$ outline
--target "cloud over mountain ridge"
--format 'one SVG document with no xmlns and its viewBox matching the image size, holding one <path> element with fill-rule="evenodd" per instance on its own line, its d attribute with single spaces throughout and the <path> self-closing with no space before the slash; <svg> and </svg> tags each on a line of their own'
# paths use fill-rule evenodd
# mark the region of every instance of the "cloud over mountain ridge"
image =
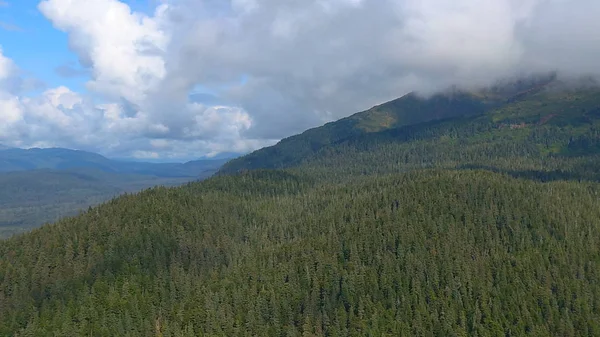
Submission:
<svg viewBox="0 0 600 337">
<path fill-rule="evenodd" d="M 57 28 L 69 35 L 70 47 L 90 74 L 86 93 L 77 93 L 65 87 L 52 88 L 35 97 L 29 97 L 11 86 L 20 76 L 13 62 L 0 55 L 0 114 L 7 122 L 0 130 L 0 142 L 20 146 L 50 145 L 81 148 L 119 156 L 134 153 L 156 153 L 162 156 L 183 157 L 228 151 L 244 152 L 272 143 L 278 139 L 391 99 L 413 90 L 429 93 L 454 85 L 467 88 L 491 84 L 495 79 L 536 72 L 555 71 L 562 75 L 575 76 L 597 72 L 597 56 L 600 52 L 600 22 L 593 17 L 600 12 L 600 3 L 589 0 L 570 1 L 560 0 L 459 0 L 450 2 L 439 0 L 308 0 L 162 1 L 152 13 L 135 12 L 126 3 L 115 0 L 46 0 L 39 3 L 39 10 Z M 198 89 L 220 98 L 226 105 L 203 104 L 190 98 Z"/>
</svg>

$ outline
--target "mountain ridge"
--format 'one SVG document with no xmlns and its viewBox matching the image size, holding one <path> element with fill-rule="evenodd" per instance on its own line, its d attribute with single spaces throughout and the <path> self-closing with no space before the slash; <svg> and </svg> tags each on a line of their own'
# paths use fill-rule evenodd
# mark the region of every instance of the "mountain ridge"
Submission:
<svg viewBox="0 0 600 337">
<path fill-rule="evenodd" d="M 193 177 L 204 175 L 205 171 L 214 170 L 227 161 L 225 158 L 196 160 L 180 163 L 157 163 L 113 160 L 96 153 L 62 148 L 40 148 L 24 149 L 12 148 L 0 151 L 0 172 L 21 171 L 36 169 L 64 169 L 93 168 L 115 173 L 152 175 L 162 177 Z"/>
<path fill-rule="evenodd" d="M 47 169 L 41 169 L 0 173 L 0 185 L 2 189 L 0 193 L 0 239 L 15 234 L 24 232 L 50 222 L 54 222 L 64 217 L 75 215 L 86 209 L 116 197 L 124 193 L 132 193 L 155 186 L 174 186 L 184 184 L 190 181 L 209 177 L 209 172 L 204 176 L 194 177 L 181 177 L 169 178 L 135 174 L 122 174 L 87 168 L 61 170 Z"/>
<path fill-rule="evenodd" d="M 505 126 L 512 130 L 522 128 L 531 131 L 533 126 L 554 125 L 549 127 L 564 125 L 572 125 L 574 136 L 587 132 L 593 132 L 595 122 L 598 118 L 596 111 L 600 111 L 600 87 L 596 86 L 574 90 L 554 77 L 542 77 L 541 79 L 507 89 L 482 90 L 471 92 L 453 90 L 426 97 L 420 97 L 413 93 L 339 120 L 282 140 L 275 145 L 232 160 L 220 169 L 219 174 L 230 174 L 250 169 L 274 169 L 295 167 L 329 149 L 333 151 L 340 146 L 355 139 L 373 139 L 385 137 L 405 137 L 402 132 L 411 133 L 418 129 L 435 128 L 464 119 L 469 119 L 487 129 L 487 133 L 491 137 Z M 462 123 L 459 127 L 466 131 L 470 126 Z"/>
<path fill-rule="evenodd" d="M 210 159 L 191 161 L 184 163 L 157 163 L 116 161 L 95 153 L 61 148 L 34 149 L 18 149 L 14 148 L 0 151 L 0 222 L 0 238 L 23 232 L 67 216 L 72 216 L 85 209 L 125 193 L 135 192 L 158 185 L 171 186 L 180 185 L 190 181 L 204 179 L 214 174 L 227 159 Z"/>
</svg>

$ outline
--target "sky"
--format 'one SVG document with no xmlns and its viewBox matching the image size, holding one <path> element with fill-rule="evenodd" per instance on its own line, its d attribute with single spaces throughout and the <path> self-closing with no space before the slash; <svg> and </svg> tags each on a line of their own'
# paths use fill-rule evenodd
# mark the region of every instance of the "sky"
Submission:
<svg viewBox="0 0 600 337">
<path fill-rule="evenodd" d="M 242 153 L 273 144 L 283 138 L 415 91 L 427 94 L 453 86 L 472 88 L 490 84 L 497 80 L 537 72 L 556 71 L 562 76 L 595 75 L 600 71 L 600 1 L 594 0 L 134 0 L 0 0 L 0 144 L 18 147 L 64 147 L 98 152 L 109 157 L 162 160 L 187 160 L 227 152 Z"/>
</svg>

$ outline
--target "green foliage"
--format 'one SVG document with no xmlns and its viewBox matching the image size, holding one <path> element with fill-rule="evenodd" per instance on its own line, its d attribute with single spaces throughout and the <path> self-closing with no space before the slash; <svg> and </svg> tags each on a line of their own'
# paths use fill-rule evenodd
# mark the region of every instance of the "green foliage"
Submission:
<svg viewBox="0 0 600 337">
<path fill-rule="evenodd" d="M 127 194 L 81 214 L 0 243 L 0 336 L 473 336 L 600 336 L 600 154 L 598 150 L 600 123 L 600 95 L 594 91 L 561 92 L 546 90 L 546 82 L 530 88 L 520 84 L 511 89 L 495 88 L 478 94 L 420 99 L 411 96 L 291 138 L 228 164 L 217 177 L 175 188 L 156 187 L 134 195 Z M 423 106 L 423 117 L 406 117 Z"/>
<path fill-rule="evenodd" d="M 440 94 L 427 99 L 411 93 L 399 99 L 375 107 L 371 109 L 323 126 L 318 128 L 311 129 L 301 134 L 284 139 L 275 146 L 265 148 L 245 156 L 237 160 L 233 160 L 224 165 L 220 171 L 224 173 L 233 173 L 249 169 L 265 169 L 284 168 L 298 165 L 305 159 L 314 155 L 325 148 L 335 146 L 340 142 L 378 132 L 429 121 L 452 117 L 478 115 L 491 108 L 493 104 L 470 94 L 457 92 L 453 94 L 444 95 Z"/>
<path fill-rule="evenodd" d="M 478 96 L 469 95 L 447 96 L 445 100 L 437 96 L 424 100 L 409 95 L 370 110 L 281 141 L 279 144 L 231 161 L 222 167 L 221 173 L 233 173 L 247 169 L 305 167 L 325 171 L 330 175 L 332 171 L 355 174 L 361 171 L 387 173 L 422 167 L 457 167 L 468 164 L 480 164 L 504 160 L 514 170 L 521 169 L 526 170 L 542 166 L 545 162 L 560 161 L 562 157 L 578 157 L 600 154 L 598 133 L 600 129 L 600 90 L 558 91 L 548 89 L 527 91 L 503 102 L 492 101 L 486 96 L 479 97 L 479 103 L 475 100 Z M 408 122 L 395 122 L 386 127 L 373 127 L 379 121 L 385 124 L 386 119 L 380 116 L 383 109 L 387 115 L 403 116 L 412 110 L 416 119 Z M 370 165 L 375 159 L 380 165 Z M 425 122 L 417 122 L 421 117 Z"/>
<path fill-rule="evenodd" d="M 0 244 L 0 335 L 45 336 L 63 335 L 126 336 L 158 335 L 167 336 L 213 335 L 234 336 L 337 336 L 464 335 L 473 336 L 560 335 L 599 335 L 600 276 L 600 185 L 593 183 L 557 182 L 545 184 L 483 171 L 451 171 L 435 170 L 368 178 L 341 185 L 318 184 L 295 173 L 269 172 L 217 178 L 175 189 L 155 188 L 136 195 L 123 196 L 78 217 L 64 220 Z"/>
</svg>

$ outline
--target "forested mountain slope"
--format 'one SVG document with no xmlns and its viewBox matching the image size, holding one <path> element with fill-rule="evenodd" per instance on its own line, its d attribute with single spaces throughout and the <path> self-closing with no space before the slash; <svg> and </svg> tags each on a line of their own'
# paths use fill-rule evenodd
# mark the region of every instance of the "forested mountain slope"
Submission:
<svg viewBox="0 0 600 337">
<path fill-rule="evenodd" d="M 221 168 L 220 173 L 234 173 L 248 169 L 267 168 L 284 168 L 302 166 L 316 166 L 320 168 L 351 170 L 357 167 L 370 171 L 391 172 L 413 167 L 457 166 L 483 163 L 492 160 L 496 165 L 501 158 L 528 162 L 519 168 L 528 169 L 544 166 L 543 161 L 559 161 L 567 157 L 590 156 L 600 153 L 600 142 L 598 138 L 600 127 L 600 87 L 591 87 L 572 89 L 557 81 L 548 81 L 517 92 L 498 89 L 471 94 L 464 93 L 442 94 L 426 99 L 410 95 L 349 117 L 283 140 L 275 146 L 263 149 L 231 161 Z M 369 165 L 374 158 L 378 158 L 379 165 Z"/>
<path fill-rule="evenodd" d="M 368 110 L 320 127 L 308 130 L 301 134 L 284 139 L 274 146 L 262 149 L 226 164 L 221 171 L 227 173 L 233 173 L 239 170 L 263 168 L 283 168 L 298 165 L 306 158 L 314 155 L 324 148 L 332 146 L 342 141 L 355 137 L 376 132 L 438 119 L 448 117 L 478 115 L 494 106 L 496 102 L 487 102 L 467 93 L 458 92 L 451 94 L 439 94 L 427 99 L 412 93 L 390 102 L 372 108 Z"/>
<path fill-rule="evenodd" d="M 356 121 L 371 114 L 360 114 L 306 133 L 228 164 L 219 176 L 177 188 L 155 188 L 113 200 L 73 218 L 66 219 L 0 243 L 0 336 L 503 336 L 600 336 L 600 95 L 597 89 L 557 90 L 549 82 L 512 91 L 492 90 L 471 106 L 476 95 L 434 97 L 432 101 L 414 101 L 430 117 L 418 121 L 399 118 L 388 124 Z M 457 113 L 450 119 L 436 114 L 438 103 Z M 389 104 L 408 108 L 411 97 Z M 287 169 L 251 170 L 282 167 Z"/>
<path fill-rule="evenodd" d="M 446 171 L 434 170 L 358 180 L 344 185 L 319 185 L 310 178 L 283 172 L 259 172 L 230 177 L 219 177 L 175 189 L 159 188 L 117 199 L 82 215 L 0 243 L 0 335 L 45 336 L 61 335 L 126 336 L 367 336 L 520 336 L 588 336 L 600 334 L 600 268 L 600 185 L 592 183 L 559 182 L 541 183 L 483 171 Z"/>
</svg>

